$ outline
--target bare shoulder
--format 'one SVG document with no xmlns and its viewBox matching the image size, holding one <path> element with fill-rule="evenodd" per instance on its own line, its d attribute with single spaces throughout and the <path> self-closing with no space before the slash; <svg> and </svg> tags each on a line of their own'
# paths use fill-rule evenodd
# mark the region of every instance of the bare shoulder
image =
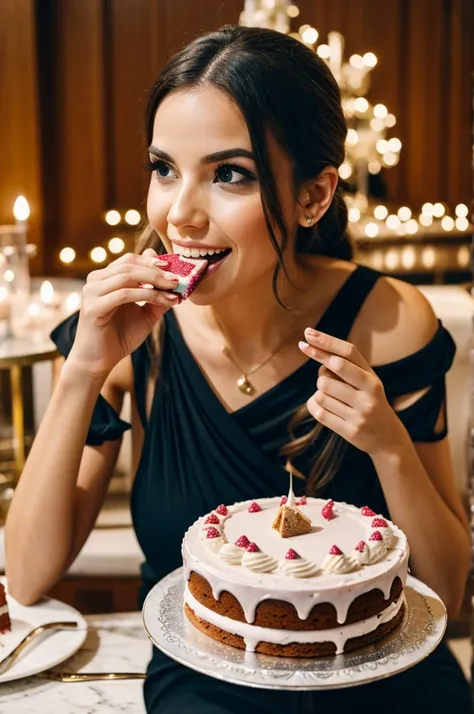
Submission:
<svg viewBox="0 0 474 714">
<path fill-rule="evenodd" d="M 371 365 L 385 364 L 396 361 L 418 351 L 432 339 L 438 328 L 438 321 L 429 302 L 415 286 L 391 277 L 381 277 L 367 298 L 356 319 L 350 338 L 361 350 Z"/>
</svg>

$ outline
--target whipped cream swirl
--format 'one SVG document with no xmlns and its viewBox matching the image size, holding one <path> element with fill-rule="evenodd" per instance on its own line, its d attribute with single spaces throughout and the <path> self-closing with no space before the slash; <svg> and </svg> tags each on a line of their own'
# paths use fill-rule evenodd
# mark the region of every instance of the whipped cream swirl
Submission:
<svg viewBox="0 0 474 714">
<path fill-rule="evenodd" d="M 295 559 L 285 559 L 281 565 L 280 572 L 286 576 L 298 578 L 308 578 L 313 577 L 319 573 L 319 568 L 314 562 L 300 557 Z"/>
<path fill-rule="evenodd" d="M 384 557 L 387 551 L 387 547 L 382 537 L 382 540 L 369 540 L 368 544 L 370 552 L 370 564 L 377 562 Z"/>
<path fill-rule="evenodd" d="M 372 562 L 371 557 L 371 553 L 369 547 L 366 542 L 361 542 L 351 551 L 350 556 L 354 559 L 361 565 L 368 565 Z"/>
<path fill-rule="evenodd" d="M 396 538 L 395 534 L 394 534 L 392 529 L 388 526 L 386 527 L 380 527 L 375 529 L 381 533 L 384 542 L 387 549 L 391 549 L 395 546 Z"/>
<path fill-rule="evenodd" d="M 237 546 L 232 543 L 226 543 L 219 549 L 219 557 L 226 563 L 230 565 L 241 565 L 244 552 L 245 552 L 243 548 Z"/>
<path fill-rule="evenodd" d="M 220 537 L 209 538 L 205 538 L 204 541 L 205 544 L 208 549 L 216 553 L 218 553 L 223 546 L 227 543 L 225 537 L 219 536 Z"/>
<path fill-rule="evenodd" d="M 277 567 L 278 563 L 273 557 L 261 551 L 253 552 L 245 551 L 245 552 L 242 558 L 242 566 L 245 567 L 254 572 L 263 573 L 270 573 Z"/>
<path fill-rule="evenodd" d="M 360 567 L 359 562 L 350 556 L 343 553 L 334 555 L 330 553 L 326 555 L 321 567 L 326 573 L 341 574 L 352 572 Z"/>
</svg>

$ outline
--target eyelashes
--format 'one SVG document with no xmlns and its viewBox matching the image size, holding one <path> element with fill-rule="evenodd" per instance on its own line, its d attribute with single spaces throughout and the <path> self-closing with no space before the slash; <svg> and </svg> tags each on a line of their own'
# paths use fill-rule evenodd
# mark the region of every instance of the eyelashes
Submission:
<svg viewBox="0 0 474 714">
<path fill-rule="evenodd" d="M 251 182 L 256 180 L 256 176 L 248 169 L 238 164 L 230 163 L 221 163 L 216 169 L 214 179 L 221 179 L 218 181 L 213 181 L 225 186 L 237 186 Z M 174 173 L 170 165 L 162 159 L 152 160 L 144 165 L 145 169 L 155 174 L 157 179 L 160 181 L 176 178 L 177 177 L 170 174 Z M 243 177 L 237 181 L 228 181 L 222 178 L 234 173 Z M 167 171 L 171 173 L 164 173 Z"/>
</svg>

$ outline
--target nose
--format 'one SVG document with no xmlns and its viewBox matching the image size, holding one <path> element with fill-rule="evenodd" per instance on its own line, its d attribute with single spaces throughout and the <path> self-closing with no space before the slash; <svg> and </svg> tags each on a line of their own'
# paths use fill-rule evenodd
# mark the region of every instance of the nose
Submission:
<svg viewBox="0 0 474 714">
<path fill-rule="evenodd" d="M 180 234 L 187 234 L 190 229 L 204 229 L 208 226 L 209 221 L 204 198 L 196 185 L 186 185 L 182 183 L 175 195 L 167 216 L 168 224 L 172 225 Z"/>
</svg>

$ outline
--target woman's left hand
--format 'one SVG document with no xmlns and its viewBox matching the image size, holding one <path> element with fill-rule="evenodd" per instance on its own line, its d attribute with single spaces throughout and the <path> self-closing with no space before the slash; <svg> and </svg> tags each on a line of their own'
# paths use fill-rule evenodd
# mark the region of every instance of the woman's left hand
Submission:
<svg viewBox="0 0 474 714">
<path fill-rule="evenodd" d="M 312 416 L 320 423 L 336 433 L 353 445 L 373 457 L 380 453 L 393 453 L 407 436 L 406 430 L 387 400 L 382 383 L 355 346 L 348 342 L 308 328 L 304 331 L 307 342 L 300 342 L 299 346 L 302 352 L 322 365 L 319 371 L 317 390 L 307 402 L 307 407 Z"/>
</svg>

